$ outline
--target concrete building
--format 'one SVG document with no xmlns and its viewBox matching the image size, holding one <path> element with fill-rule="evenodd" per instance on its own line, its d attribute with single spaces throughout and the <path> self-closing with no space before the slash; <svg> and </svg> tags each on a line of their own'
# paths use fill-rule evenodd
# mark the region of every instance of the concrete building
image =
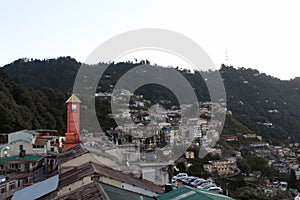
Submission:
<svg viewBox="0 0 300 200">
<path fill-rule="evenodd" d="M 238 168 L 237 166 L 236 159 L 237 158 L 232 157 L 221 160 L 218 160 L 210 161 L 209 164 L 204 164 L 203 166 L 204 170 L 208 172 L 209 173 L 215 173 L 220 176 L 233 174 Z"/>
<path fill-rule="evenodd" d="M 8 157 L 0 158 L 0 175 L 2 181 L 0 183 L 0 200 L 4 199 L 8 199 L 12 196 L 14 192 L 18 190 L 35 182 L 42 180 L 45 176 L 46 171 L 46 167 L 44 163 L 44 157 L 37 155 L 21 155 L 19 156 L 12 156 Z"/>
<path fill-rule="evenodd" d="M 23 130 L 11 133 L 0 134 L 0 148 L 1 152 L 0 157 L 4 157 L 2 150 L 7 147 L 7 156 L 14 156 L 19 155 L 20 149 L 25 150 L 26 154 L 35 155 L 45 155 L 50 152 L 51 153 L 57 153 L 61 151 L 63 138 L 58 136 L 58 132 L 55 130 L 39 129 L 41 130 Z"/>
</svg>

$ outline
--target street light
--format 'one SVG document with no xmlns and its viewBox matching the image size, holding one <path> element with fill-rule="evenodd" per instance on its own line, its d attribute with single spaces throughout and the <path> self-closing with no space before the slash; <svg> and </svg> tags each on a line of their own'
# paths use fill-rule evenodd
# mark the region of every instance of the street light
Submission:
<svg viewBox="0 0 300 200">
<path fill-rule="evenodd" d="M 8 155 L 7 150 L 9 150 L 9 147 L 7 146 L 5 147 L 2 149 L 1 148 L 1 157 L 3 157 L 3 153 L 2 152 L 4 152 L 4 157 L 5 157 L 4 161 L 4 165 L 5 177 L 7 177 L 6 161 L 6 159 L 7 155 L 7 153 Z"/>
<path fill-rule="evenodd" d="M 5 155 L 4 156 L 5 157 L 7 157 L 7 150 L 11 149 L 7 146 L 2 149 L 1 150 L 1 157 L 3 157 L 3 153 L 3 151 Z"/>
</svg>

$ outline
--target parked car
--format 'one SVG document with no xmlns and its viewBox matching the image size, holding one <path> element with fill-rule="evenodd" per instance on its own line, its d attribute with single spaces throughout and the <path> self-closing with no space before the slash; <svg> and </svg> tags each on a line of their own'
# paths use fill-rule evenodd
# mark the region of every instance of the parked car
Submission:
<svg viewBox="0 0 300 200">
<path fill-rule="evenodd" d="M 199 189 L 203 190 L 207 190 L 212 187 L 217 187 L 216 184 L 212 183 L 206 183 L 202 184 L 203 185 L 196 187 Z"/>
<path fill-rule="evenodd" d="M 288 186 L 288 184 L 289 183 L 283 181 L 279 182 L 279 188 L 278 186 L 279 190 L 286 191 Z"/>
<path fill-rule="evenodd" d="M 223 192 L 222 188 L 218 187 L 209 187 L 211 188 L 207 189 L 207 191 L 214 192 L 222 194 Z"/>
<path fill-rule="evenodd" d="M 208 182 L 208 181 L 202 178 L 197 178 L 199 179 L 194 180 L 190 185 L 194 187 L 197 187 L 203 184 L 204 183 Z"/>
<path fill-rule="evenodd" d="M 177 174 L 175 177 L 174 175 L 172 179 L 177 180 L 177 181 L 183 179 L 183 178 L 187 178 L 189 176 L 185 173 L 181 173 Z"/>
<path fill-rule="evenodd" d="M 189 181 L 187 183 L 188 186 L 192 186 L 192 182 L 193 182 L 198 179 L 200 178 L 196 177 L 192 179 L 189 179 Z"/>
<path fill-rule="evenodd" d="M 184 177 L 180 179 L 181 182 L 185 184 L 185 182 L 186 182 L 188 177 Z"/>
<path fill-rule="evenodd" d="M 187 177 L 180 180 L 186 185 L 188 185 L 189 182 L 192 181 L 196 180 L 198 177 L 190 176 Z"/>
</svg>

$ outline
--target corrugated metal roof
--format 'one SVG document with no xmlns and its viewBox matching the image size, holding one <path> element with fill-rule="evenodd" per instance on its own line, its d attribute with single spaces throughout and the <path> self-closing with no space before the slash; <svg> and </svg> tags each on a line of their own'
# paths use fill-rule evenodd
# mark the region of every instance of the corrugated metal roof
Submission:
<svg viewBox="0 0 300 200">
<path fill-rule="evenodd" d="M 183 186 L 185 187 L 180 188 L 164 194 L 158 196 L 157 199 L 160 200 L 200 200 L 198 199 L 205 200 L 234 200 L 233 198 L 223 195 L 211 192 L 209 192 L 194 188 L 187 186 Z"/>
<path fill-rule="evenodd" d="M 112 186 L 107 184 L 101 183 L 99 183 L 102 187 L 109 198 L 111 200 L 119 200 L 123 199 L 130 200 L 138 200 L 142 198 L 144 200 L 153 200 L 156 198 L 152 197 L 144 196 L 140 194 L 127 190 L 126 190 Z"/>
<path fill-rule="evenodd" d="M 89 184 L 88 184 L 73 191 L 62 196 L 59 196 L 58 199 L 63 200 L 79 200 L 77 199 L 84 200 L 110 200 L 107 196 L 103 189 L 98 183 L 94 182 L 93 182 Z"/>
<path fill-rule="evenodd" d="M 60 173 L 59 188 L 62 188 L 71 184 L 79 180 L 80 180 L 86 176 L 90 176 L 90 175 L 94 174 L 94 172 L 93 168 L 90 163 L 88 163 L 78 167 L 74 167 L 67 169 L 63 169 L 68 171 L 61 171 Z"/>
<path fill-rule="evenodd" d="M 22 200 L 27 199 L 25 200 L 35 199 L 39 198 L 56 190 L 58 186 L 59 179 L 59 175 L 57 175 L 40 182 L 39 182 L 23 189 L 18 191 L 14 193 L 12 200 Z"/>
<path fill-rule="evenodd" d="M 82 144 L 78 144 L 80 145 L 77 145 L 69 149 L 68 150 L 61 153 L 57 156 L 57 160 L 58 164 L 61 164 L 68 161 L 85 154 L 89 152 Z"/>
<path fill-rule="evenodd" d="M 51 132 L 58 133 L 58 130 L 46 129 L 38 129 L 33 131 L 38 132 Z"/>
<path fill-rule="evenodd" d="M 94 165 L 94 166 L 96 173 L 100 174 L 104 176 L 109 177 L 113 179 L 118 180 L 122 182 L 126 183 L 151 191 L 155 192 L 159 194 L 163 193 L 164 191 L 165 190 L 161 187 L 147 180 L 143 179 L 136 178 L 129 174 L 125 174 L 119 171 L 117 171 L 107 167 L 99 165 Z"/>
<path fill-rule="evenodd" d="M 96 173 L 97 174 L 126 183 L 154 192 L 160 194 L 164 192 L 163 188 L 149 181 L 142 179 L 136 178 L 129 174 L 125 174 L 119 171 L 117 171 L 108 167 L 90 162 L 85 164 L 78 167 L 74 167 L 63 173 L 61 173 L 60 177 L 59 188 L 61 188 L 71 184 L 81 179 L 86 176 L 92 175 Z"/>
<path fill-rule="evenodd" d="M 86 153 L 86 154 L 80 156 L 68 161 L 61 164 L 61 168 L 62 168 L 74 167 L 82 165 L 90 161 L 95 163 L 105 165 L 110 166 L 113 168 L 119 165 L 117 163 L 110 159 L 106 158 L 102 156 L 99 156 L 95 154 L 90 153 Z"/>
<path fill-rule="evenodd" d="M 1 162 L 10 161 L 37 161 L 41 159 L 42 157 L 43 159 L 43 156 L 37 155 L 28 155 L 24 157 L 16 156 L 12 156 L 1 158 L 0 159 L 0 164 Z"/>
</svg>

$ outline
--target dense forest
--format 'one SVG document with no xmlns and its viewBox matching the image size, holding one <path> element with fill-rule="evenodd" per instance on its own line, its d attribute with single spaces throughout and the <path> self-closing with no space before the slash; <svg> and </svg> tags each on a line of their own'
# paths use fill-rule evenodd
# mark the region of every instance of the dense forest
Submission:
<svg viewBox="0 0 300 200">
<path fill-rule="evenodd" d="M 35 60 L 31 59 L 20 59 L 3 67 L 0 72 L 0 101 L 1 117 L 0 132 L 7 132 L 21 129 L 50 128 L 54 128 L 64 132 L 65 116 L 65 108 L 64 101 L 71 92 L 76 75 L 81 63 L 69 57 L 61 57 L 56 59 Z M 220 70 L 221 75 L 224 80 L 227 98 L 227 108 L 232 111 L 234 119 L 245 125 L 252 131 L 269 139 L 292 140 L 299 140 L 300 136 L 299 132 L 300 128 L 300 79 L 296 78 L 288 81 L 283 81 L 251 69 L 241 68 L 237 69 L 231 66 L 227 66 L 223 65 Z M 124 63 L 111 63 L 99 83 L 98 91 L 106 92 L 111 91 L 116 83 L 123 74 L 137 66 L 146 62 L 144 61 L 137 63 L 128 62 Z M 208 91 L 205 82 L 205 78 L 213 75 L 214 71 L 203 72 L 201 77 L 200 72 L 192 72 L 188 70 L 176 68 L 190 83 L 194 87 L 199 101 L 206 101 L 210 99 Z M 158 100 L 169 100 L 174 103 L 177 102 L 176 98 L 168 89 L 158 85 L 150 84 L 139 88 L 135 93 L 138 94 L 143 94 L 145 98 L 154 102 Z M 108 125 L 109 123 L 104 115 L 109 112 L 109 102 L 102 102 L 98 99 L 96 103 L 104 108 L 104 112 L 98 112 L 98 116 L 101 122 Z"/>
<path fill-rule="evenodd" d="M 59 130 L 60 132 L 65 130 L 66 123 L 65 122 L 66 115 L 65 112 L 66 111 L 65 107 L 64 102 L 67 97 L 65 93 L 49 88 L 44 88 L 44 89 L 35 91 L 27 88 L 14 81 L 5 73 L 0 68 L 0 132 L 4 133 L 11 132 L 23 129 L 38 129 L 42 128 L 55 129 Z"/>
</svg>

